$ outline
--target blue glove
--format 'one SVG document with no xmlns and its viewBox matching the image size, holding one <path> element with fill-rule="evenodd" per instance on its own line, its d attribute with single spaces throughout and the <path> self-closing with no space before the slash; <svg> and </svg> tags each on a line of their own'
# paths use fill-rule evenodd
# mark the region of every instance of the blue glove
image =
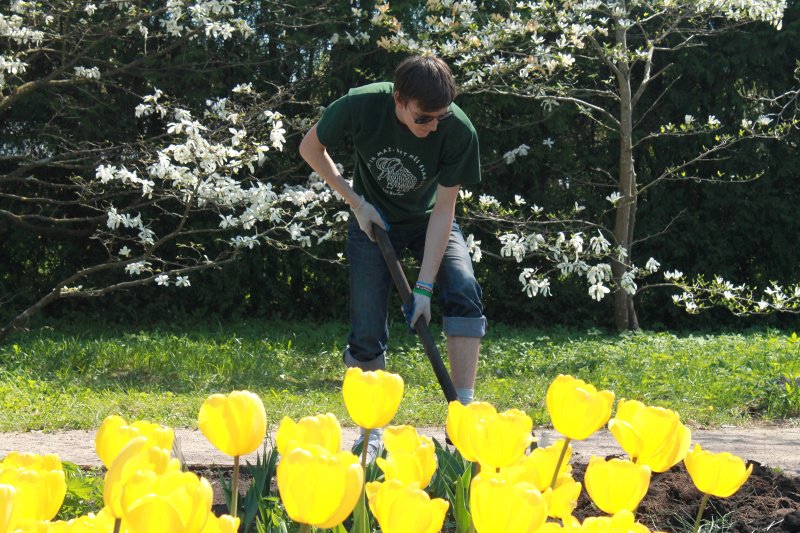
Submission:
<svg viewBox="0 0 800 533">
<path fill-rule="evenodd" d="M 412 332 L 415 332 L 414 327 L 419 318 L 424 317 L 426 326 L 430 322 L 431 316 L 431 300 L 433 289 L 433 285 L 423 282 L 417 282 L 412 292 L 412 298 L 411 306 L 403 304 L 403 311 L 407 322 Z"/>
</svg>

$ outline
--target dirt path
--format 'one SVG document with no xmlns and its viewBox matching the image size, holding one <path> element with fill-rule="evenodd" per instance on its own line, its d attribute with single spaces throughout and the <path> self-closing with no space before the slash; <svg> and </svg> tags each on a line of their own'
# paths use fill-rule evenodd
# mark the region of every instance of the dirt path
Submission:
<svg viewBox="0 0 800 533">
<path fill-rule="evenodd" d="M 790 474 L 800 476 L 800 426 L 794 425 L 739 427 L 727 427 L 711 430 L 693 429 L 692 440 L 710 451 L 717 452 L 728 451 L 748 461 L 756 461 L 765 466 L 778 468 Z M 94 451 L 94 431 L 78 431 L 52 432 L 0 433 L 0 458 L 12 450 L 39 453 L 56 453 L 64 460 L 83 466 L 99 466 L 100 462 Z M 194 466 L 231 465 L 233 460 L 214 448 L 199 431 L 190 429 L 176 429 L 176 435 L 187 464 Z M 607 430 L 602 430 L 585 441 L 573 442 L 574 456 L 577 461 L 587 461 L 592 454 L 602 456 L 621 453 L 621 449 Z M 552 430 L 536 429 L 535 434 L 541 446 L 550 444 L 560 436 Z M 444 438 L 443 428 L 435 427 L 417 428 L 420 433 L 434 437 L 442 443 Z M 357 436 L 357 429 L 343 427 L 343 446 L 349 447 Z M 255 454 L 244 458 L 254 463 Z"/>
</svg>

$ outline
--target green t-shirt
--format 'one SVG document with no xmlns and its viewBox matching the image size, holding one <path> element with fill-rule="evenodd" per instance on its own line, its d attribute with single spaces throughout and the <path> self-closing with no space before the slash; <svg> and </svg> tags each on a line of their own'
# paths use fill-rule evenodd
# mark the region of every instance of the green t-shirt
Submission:
<svg viewBox="0 0 800 533">
<path fill-rule="evenodd" d="M 333 102 L 325 111 L 317 126 L 317 134 L 321 143 L 328 148 L 335 147 L 348 135 L 352 138 L 355 150 L 354 190 L 378 208 L 393 226 L 406 227 L 426 223 L 434 204 L 437 185 L 449 186 L 477 184 L 480 180 L 479 146 L 475 129 L 461 109 L 453 103 L 450 108 L 454 116 L 439 122 L 436 131 L 420 139 L 396 119 L 393 84 L 385 82 L 372 84 L 350 90 L 347 95 Z"/>
</svg>

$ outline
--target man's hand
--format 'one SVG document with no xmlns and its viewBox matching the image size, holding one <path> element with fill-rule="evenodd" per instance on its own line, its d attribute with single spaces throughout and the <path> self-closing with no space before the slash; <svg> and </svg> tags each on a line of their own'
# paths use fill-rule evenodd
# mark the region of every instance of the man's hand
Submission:
<svg viewBox="0 0 800 533">
<path fill-rule="evenodd" d="M 385 230 L 389 230 L 382 217 L 376 208 L 362 197 L 361 202 L 358 206 L 352 209 L 360 228 L 368 237 L 371 241 L 375 242 L 376 240 L 373 233 L 372 225 L 376 224 Z"/>
<path fill-rule="evenodd" d="M 409 327 L 414 331 L 414 327 L 417 321 L 420 317 L 424 317 L 426 326 L 430 322 L 431 316 L 431 300 L 433 289 L 433 285 L 423 282 L 417 282 L 412 292 L 413 299 L 410 306 L 403 305 L 403 311 Z"/>
</svg>

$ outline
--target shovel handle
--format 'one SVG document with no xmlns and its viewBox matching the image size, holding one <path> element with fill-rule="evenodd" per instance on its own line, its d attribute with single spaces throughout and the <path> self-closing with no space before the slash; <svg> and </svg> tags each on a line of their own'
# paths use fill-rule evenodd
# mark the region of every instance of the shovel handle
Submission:
<svg viewBox="0 0 800 533">
<path fill-rule="evenodd" d="M 434 341 L 424 317 L 420 317 L 413 326 L 421 342 L 445 397 L 448 402 L 457 401 L 457 394 L 453 383 Z M 409 306 L 413 305 L 413 295 L 409 284 L 405 276 L 401 265 L 388 236 L 385 230 L 377 225 L 373 224 L 373 233 L 404 305 Z"/>
</svg>

